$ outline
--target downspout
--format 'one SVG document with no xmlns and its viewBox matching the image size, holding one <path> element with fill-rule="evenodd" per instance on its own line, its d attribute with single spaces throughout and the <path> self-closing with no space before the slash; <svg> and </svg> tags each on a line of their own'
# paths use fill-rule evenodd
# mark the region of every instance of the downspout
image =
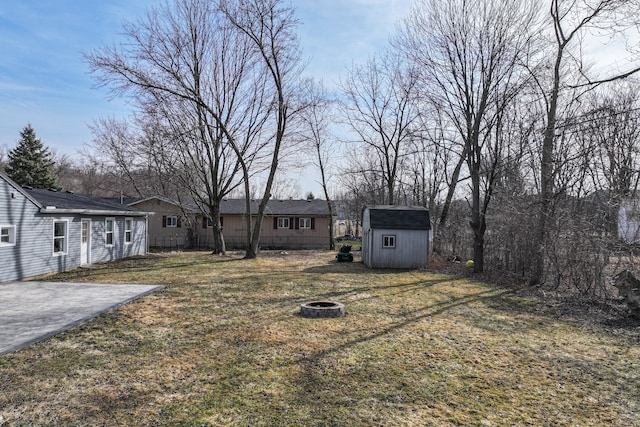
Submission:
<svg viewBox="0 0 640 427">
<path fill-rule="evenodd" d="M 148 220 L 149 214 L 145 215 L 145 255 L 149 253 L 149 235 L 148 224 Z"/>
</svg>

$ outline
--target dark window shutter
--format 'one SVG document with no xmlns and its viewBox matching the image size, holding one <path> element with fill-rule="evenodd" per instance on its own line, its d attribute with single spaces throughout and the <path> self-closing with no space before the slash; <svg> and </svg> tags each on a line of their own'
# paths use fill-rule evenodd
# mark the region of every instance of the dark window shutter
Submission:
<svg viewBox="0 0 640 427">
<path fill-rule="evenodd" d="M 222 227 L 224 224 L 224 219 L 221 215 L 220 220 L 220 226 Z"/>
<path fill-rule="evenodd" d="M 166 228 L 166 219 L 167 219 L 166 215 L 164 216 L 162 216 L 162 227 L 165 228 Z"/>
<path fill-rule="evenodd" d="M 273 228 L 276 229 L 278 228 L 278 218 L 276 217 L 274 217 L 274 223 Z"/>
<path fill-rule="evenodd" d="M 291 217 L 290 216 L 289 229 L 293 229 L 294 227 L 294 219 L 295 218 Z"/>
<path fill-rule="evenodd" d="M 202 219 L 202 228 L 205 229 L 207 228 L 208 218 L 205 216 L 203 216 Z"/>
<path fill-rule="evenodd" d="M 315 229 L 315 218 L 311 218 L 311 229 Z"/>
<path fill-rule="evenodd" d="M 178 216 L 177 219 L 177 227 L 180 228 L 181 228 L 181 216 Z"/>
<path fill-rule="evenodd" d="M 294 222 L 296 223 L 294 225 L 295 229 L 299 229 L 300 223 L 300 218 L 295 218 Z"/>
</svg>

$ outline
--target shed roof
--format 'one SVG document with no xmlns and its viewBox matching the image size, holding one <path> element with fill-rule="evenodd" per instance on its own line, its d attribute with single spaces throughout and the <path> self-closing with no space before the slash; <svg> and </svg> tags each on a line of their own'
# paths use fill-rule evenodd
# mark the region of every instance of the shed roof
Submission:
<svg viewBox="0 0 640 427">
<path fill-rule="evenodd" d="M 376 229 L 397 229 L 420 230 L 430 230 L 431 226 L 428 208 L 420 207 L 382 205 L 384 206 L 372 206 L 368 207 L 370 223 L 370 227 Z"/>
</svg>

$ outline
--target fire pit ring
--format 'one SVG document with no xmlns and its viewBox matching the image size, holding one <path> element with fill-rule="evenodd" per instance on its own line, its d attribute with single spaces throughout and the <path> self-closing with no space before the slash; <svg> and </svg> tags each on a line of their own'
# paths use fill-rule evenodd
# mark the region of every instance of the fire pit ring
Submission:
<svg viewBox="0 0 640 427">
<path fill-rule="evenodd" d="M 328 318 L 344 316 L 345 312 L 344 304 L 336 302 L 326 301 L 314 301 L 301 304 L 301 314 L 303 317 L 314 318 Z"/>
</svg>

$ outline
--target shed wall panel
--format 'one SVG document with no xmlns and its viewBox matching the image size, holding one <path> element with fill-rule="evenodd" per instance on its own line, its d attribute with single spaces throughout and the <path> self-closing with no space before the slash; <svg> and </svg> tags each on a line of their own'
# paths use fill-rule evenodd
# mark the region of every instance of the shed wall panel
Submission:
<svg viewBox="0 0 640 427">
<path fill-rule="evenodd" d="M 381 209 L 368 207 L 363 212 L 362 228 L 363 232 L 362 241 L 362 260 L 365 265 L 371 268 L 425 268 L 428 264 L 430 230 L 426 229 L 405 229 L 396 227 L 392 229 L 375 228 L 371 220 L 371 209 Z M 395 248 L 383 248 L 383 239 L 384 235 L 395 236 Z M 402 215 L 403 210 L 411 208 L 394 207 L 387 210 L 387 215 Z M 420 213 L 424 215 L 423 208 L 419 208 Z"/>
<path fill-rule="evenodd" d="M 428 231 L 406 230 L 391 230 L 373 229 L 370 234 L 370 258 L 369 262 L 371 267 L 378 268 L 421 268 L 427 266 L 429 245 L 428 240 Z M 383 236 L 395 236 L 395 248 L 383 248 Z"/>
</svg>

